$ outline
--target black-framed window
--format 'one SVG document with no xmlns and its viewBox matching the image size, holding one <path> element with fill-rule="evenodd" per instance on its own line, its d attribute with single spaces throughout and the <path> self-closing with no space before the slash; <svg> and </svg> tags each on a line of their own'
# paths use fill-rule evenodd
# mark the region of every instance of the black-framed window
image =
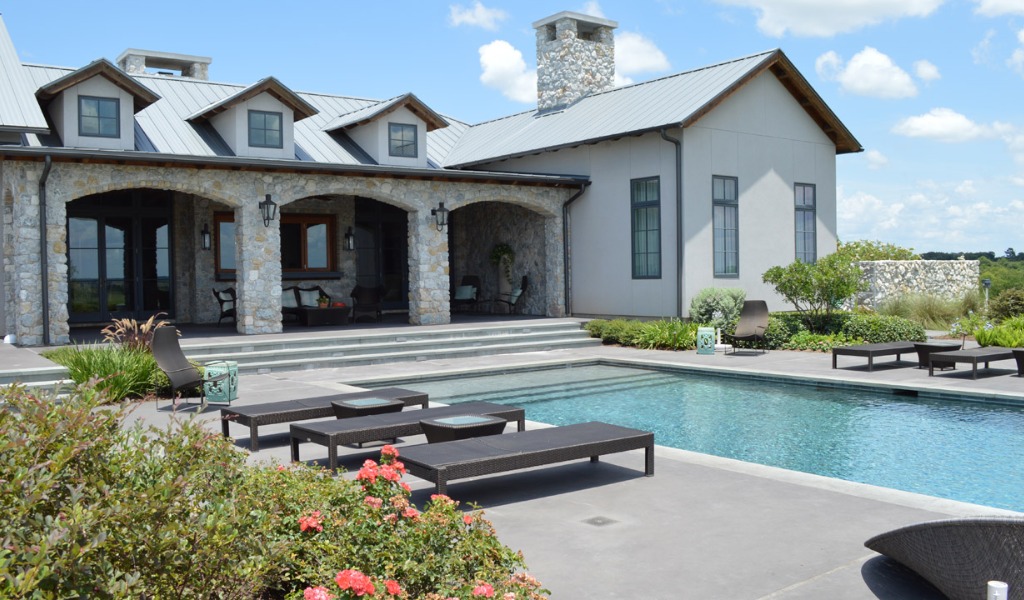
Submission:
<svg viewBox="0 0 1024 600">
<path fill-rule="evenodd" d="M 88 96 L 79 96 L 79 111 L 78 115 L 79 135 L 89 137 L 120 138 L 119 98 L 111 98 Z"/>
<path fill-rule="evenodd" d="M 283 148 L 283 115 L 279 112 L 248 110 L 248 117 L 249 147 L 276 148 Z"/>
<path fill-rule="evenodd" d="M 335 220 L 334 215 L 318 214 L 281 214 L 280 219 L 280 234 L 281 264 L 282 272 L 293 272 L 312 273 L 333 272 L 336 245 Z M 235 226 L 233 213 L 216 213 L 215 218 L 215 251 L 216 272 L 222 274 L 235 272 Z"/>
<path fill-rule="evenodd" d="M 794 187 L 795 195 L 795 241 L 796 259 L 808 263 L 814 263 L 816 259 L 816 187 L 812 184 L 795 183 Z"/>
<path fill-rule="evenodd" d="M 738 181 L 737 177 L 713 176 L 712 189 L 713 201 L 714 277 L 739 277 L 738 260 L 739 249 L 738 222 Z"/>
<path fill-rule="evenodd" d="M 417 129 L 416 125 L 397 123 L 389 123 L 389 155 L 395 157 L 414 158 L 418 157 Z"/>
<path fill-rule="evenodd" d="M 661 277 L 660 195 L 660 177 L 631 180 L 632 267 L 632 278 L 637 279 L 656 279 Z"/>
</svg>

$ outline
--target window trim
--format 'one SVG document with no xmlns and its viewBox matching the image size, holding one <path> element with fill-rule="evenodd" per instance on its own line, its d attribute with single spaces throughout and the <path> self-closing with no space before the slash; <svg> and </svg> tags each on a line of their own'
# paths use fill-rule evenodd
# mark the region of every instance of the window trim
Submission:
<svg viewBox="0 0 1024 600">
<path fill-rule="evenodd" d="M 738 177 L 732 176 L 712 175 L 712 227 L 713 243 L 712 247 L 713 277 L 734 279 L 740 277 L 740 266 L 739 262 L 740 250 L 739 225 L 739 192 Z M 735 248 L 732 252 L 736 255 L 736 271 L 732 273 L 718 270 L 717 252 L 718 230 L 715 226 L 715 210 L 718 207 L 735 210 Z M 714 185 L 716 180 L 733 181 L 735 188 L 735 199 L 731 200 L 715 198 Z M 730 251 L 726 249 L 722 253 L 727 257 Z M 728 262 L 723 259 L 723 263 Z"/>
<path fill-rule="evenodd" d="M 816 184 L 800 183 L 796 182 L 794 186 L 794 253 L 795 259 L 814 264 L 817 258 L 817 242 L 816 209 L 817 205 Z M 798 240 L 802 233 L 805 234 L 810 233 L 812 242 L 810 255 L 811 255 L 809 262 L 805 257 L 801 257 Z M 812 230 L 801 232 L 798 227 L 800 223 L 800 217 L 808 213 L 812 214 L 811 215 Z M 802 189 L 811 189 L 811 204 L 800 204 L 799 200 L 801 196 L 798 192 Z M 807 255 L 806 251 L 802 254 Z"/>
<path fill-rule="evenodd" d="M 327 266 L 323 268 L 285 268 L 282 264 L 282 273 L 297 273 L 315 275 L 333 274 L 337 262 L 336 215 L 328 213 L 285 213 L 280 215 L 280 222 L 289 224 L 314 225 L 327 224 Z M 234 212 L 215 212 L 214 216 L 213 241 L 215 275 L 235 274 L 238 269 L 223 269 L 220 264 L 220 222 L 234 222 Z M 301 261 L 304 265 L 308 264 L 308 257 L 307 252 L 308 246 L 305 236 L 306 228 L 302 227 L 300 238 Z"/>
<path fill-rule="evenodd" d="M 256 148 L 282 149 L 284 146 L 284 120 L 282 112 L 250 109 L 247 112 L 247 123 L 248 143 L 249 147 Z M 275 115 L 279 118 L 280 128 L 278 131 L 280 142 L 275 145 L 266 143 L 262 144 L 254 143 L 253 138 L 253 133 L 254 129 L 265 132 L 275 130 L 264 127 L 260 128 L 254 128 L 252 120 L 254 115 Z M 264 140 L 267 136 L 264 132 Z"/>
<path fill-rule="evenodd" d="M 119 139 L 121 136 L 121 129 L 120 98 L 116 97 L 108 97 L 85 95 L 78 95 L 78 133 L 79 137 L 92 137 L 108 139 Z M 114 120 L 116 133 L 112 135 L 100 133 L 85 133 L 83 130 L 83 102 L 88 100 L 103 102 L 111 102 L 114 104 L 115 112 Z M 97 124 L 104 118 L 96 114 Z"/>
<path fill-rule="evenodd" d="M 630 226 L 631 238 L 630 251 L 632 280 L 650 280 L 662 278 L 662 237 L 661 214 L 661 196 L 660 176 L 630 179 Z M 657 219 L 656 228 L 659 240 L 656 253 L 657 259 L 657 274 L 637 274 L 637 246 L 636 209 L 657 208 Z M 649 182 L 656 182 L 655 188 L 657 192 L 657 199 L 637 202 L 635 195 L 636 185 Z M 643 252 L 644 256 L 649 256 L 652 252 Z M 645 229 L 649 233 L 655 229 Z"/>
<path fill-rule="evenodd" d="M 395 122 L 388 122 L 388 138 L 389 156 L 397 158 L 418 158 L 419 128 L 414 124 Z M 407 131 L 411 129 L 413 133 L 412 142 L 411 146 L 412 150 L 412 154 L 398 154 L 395 150 L 395 141 L 401 141 L 403 147 L 408 145 L 408 141 L 403 138 L 396 138 L 395 134 L 396 130 L 401 131 Z"/>
</svg>

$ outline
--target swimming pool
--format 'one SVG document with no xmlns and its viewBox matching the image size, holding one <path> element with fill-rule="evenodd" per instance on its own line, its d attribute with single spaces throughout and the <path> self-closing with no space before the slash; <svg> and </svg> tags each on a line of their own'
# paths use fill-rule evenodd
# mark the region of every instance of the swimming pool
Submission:
<svg viewBox="0 0 1024 600">
<path fill-rule="evenodd" d="M 530 420 L 558 425 L 597 420 L 654 432 L 659 445 L 994 507 L 1024 512 L 1024 407 L 876 393 L 856 390 L 775 383 L 760 380 L 605 366 L 584 366 L 403 384 L 429 394 L 431 401 L 454 403 L 479 400 L 522 406 Z"/>
</svg>

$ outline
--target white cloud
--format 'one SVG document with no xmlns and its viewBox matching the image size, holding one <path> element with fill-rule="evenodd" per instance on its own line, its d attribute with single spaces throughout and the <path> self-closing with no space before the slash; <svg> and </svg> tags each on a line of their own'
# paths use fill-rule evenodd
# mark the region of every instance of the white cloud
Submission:
<svg viewBox="0 0 1024 600">
<path fill-rule="evenodd" d="M 892 128 L 893 133 L 909 137 L 916 137 L 933 139 L 938 141 L 954 143 L 996 137 L 1001 135 L 1005 137 L 1012 133 L 1012 127 L 1003 123 L 995 122 L 987 125 L 975 123 L 963 115 L 949 108 L 934 108 L 926 114 L 905 118 Z"/>
<path fill-rule="evenodd" d="M 1007 66 L 1024 77 L 1024 47 L 1017 47 L 1006 62 Z M 1017 39 L 1020 44 L 1024 44 L 1024 29 L 1017 32 Z"/>
<path fill-rule="evenodd" d="M 579 11 L 580 13 L 601 18 L 606 18 L 604 13 L 598 1 L 592 0 L 585 3 L 583 7 Z"/>
<path fill-rule="evenodd" d="M 974 12 L 977 14 L 988 17 L 995 17 L 1005 15 L 1024 15 L 1024 3 L 1019 0 L 973 0 L 977 5 Z"/>
<path fill-rule="evenodd" d="M 827 37 L 887 21 L 910 17 L 926 17 L 943 4 L 944 0 L 904 0 L 897 2 L 890 0 L 833 0 L 825 3 L 820 0 L 715 0 L 720 4 L 753 8 L 758 15 L 758 26 L 762 33 L 774 37 L 782 37 L 787 31 L 798 36 Z"/>
<path fill-rule="evenodd" d="M 508 15 L 504 10 L 493 8 L 486 8 L 479 0 L 473 3 L 472 8 L 467 8 L 460 5 L 451 5 L 449 15 L 449 23 L 454 26 L 465 25 L 474 26 L 493 31 L 498 29 L 498 23 L 506 19 Z"/>
<path fill-rule="evenodd" d="M 929 61 L 925 60 L 918 60 L 913 63 L 916 76 L 923 81 L 930 81 L 940 79 L 941 77 L 938 67 Z"/>
<path fill-rule="evenodd" d="M 956 186 L 954 190 L 958 195 L 963 196 L 974 196 L 977 194 L 977 190 L 975 186 L 975 182 L 972 180 L 965 180 Z"/>
<path fill-rule="evenodd" d="M 888 158 L 881 152 L 875 149 L 871 149 L 864 152 L 864 157 L 867 162 L 868 169 L 877 170 L 883 168 L 888 164 Z"/>
<path fill-rule="evenodd" d="M 838 81 L 843 90 L 857 95 L 888 99 L 893 99 L 911 97 L 917 95 L 917 89 L 909 74 L 894 63 L 890 57 L 871 47 L 865 47 L 862 51 L 854 55 L 846 65 L 835 52 L 830 51 L 818 57 L 815 64 L 818 74 L 824 79 Z"/>
<path fill-rule="evenodd" d="M 844 231 L 839 235 L 842 240 L 869 239 L 876 239 L 875 231 L 896 229 L 900 224 L 900 216 L 904 209 L 904 203 L 886 201 L 868 193 L 858 192 L 848 196 L 844 194 L 844 189 L 840 186 L 837 190 L 837 218 Z"/>
<path fill-rule="evenodd" d="M 985 64 L 989 62 L 991 58 L 991 54 L 992 42 L 996 35 L 995 30 L 990 30 L 986 32 L 985 36 L 971 51 L 972 59 L 975 64 Z"/>
<path fill-rule="evenodd" d="M 521 52 L 504 40 L 497 40 L 479 48 L 480 61 L 482 72 L 480 79 L 484 85 L 498 90 L 506 97 L 514 101 L 526 103 L 532 103 L 537 101 L 536 88 L 537 75 L 535 70 L 528 69 Z"/>
<path fill-rule="evenodd" d="M 615 36 L 615 86 L 627 85 L 633 82 L 632 76 L 646 73 L 661 72 L 671 69 L 671 65 L 666 56 L 653 42 L 639 33 L 631 32 L 624 32 Z"/>
</svg>

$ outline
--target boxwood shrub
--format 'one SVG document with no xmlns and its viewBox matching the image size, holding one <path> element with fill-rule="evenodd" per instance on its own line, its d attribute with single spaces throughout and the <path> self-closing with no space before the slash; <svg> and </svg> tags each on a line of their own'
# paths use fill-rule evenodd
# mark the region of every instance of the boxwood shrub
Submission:
<svg viewBox="0 0 1024 600">
<path fill-rule="evenodd" d="M 872 314 L 849 314 L 841 332 L 850 338 L 863 340 L 868 343 L 874 343 L 900 341 L 925 341 L 927 337 L 924 327 L 917 323 L 901 317 Z"/>
</svg>

